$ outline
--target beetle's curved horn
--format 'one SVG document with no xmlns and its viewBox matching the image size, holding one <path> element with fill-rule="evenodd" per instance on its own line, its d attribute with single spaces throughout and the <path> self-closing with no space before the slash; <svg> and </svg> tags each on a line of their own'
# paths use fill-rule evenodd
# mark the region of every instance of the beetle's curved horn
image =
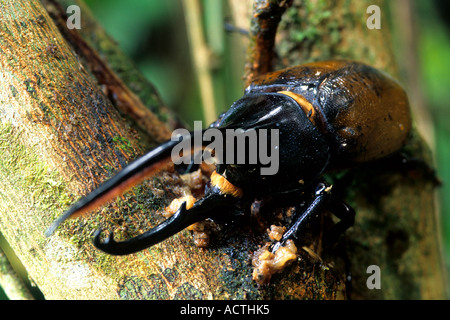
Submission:
<svg viewBox="0 0 450 320">
<path fill-rule="evenodd" d="M 111 178 L 87 195 L 82 198 L 57 219 L 53 223 L 47 230 L 45 235 L 50 236 L 62 222 L 67 219 L 77 217 L 87 213 L 97 208 L 127 191 L 144 180 L 154 175 L 163 169 L 171 162 L 172 150 L 182 140 L 169 140 L 132 162 Z M 193 132 L 187 135 L 181 138 L 192 138 L 196 132 Z M 195 152 L 198 150 L 191 150 Z"/>
<path fill-rule="evenodd" d="M 211 217 L 216 214 L 219 206 L 223 208 L 225 204 L 234 205 L 233 197 L 226 197 L 223 193 L 214 192 L 208 194 L 203 198 L 197 201 L 191 209 L 186 210 L 186 202 L 183 203 L 174 215 L 150 230 L 136 237 L 119 242 L 115 242 L 113 233 L 110 231 L 109 237 L 105 240 L 101 241 L 101 236 L 102 230 L 98 230 L 95 235 L 94 244 L 97 248 L 111 255 L 125 255 L 137 252 L 154 245 L 174 235 L 194 223 Z"/>
</svg>

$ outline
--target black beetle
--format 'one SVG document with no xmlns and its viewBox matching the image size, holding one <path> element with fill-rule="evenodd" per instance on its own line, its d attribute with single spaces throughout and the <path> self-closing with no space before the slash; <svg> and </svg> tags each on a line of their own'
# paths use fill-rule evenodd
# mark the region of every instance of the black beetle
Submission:
<svg viewBox="0 0 450 320">
<path fill-rule="evenodd" d="M 97 231 L 94 241 L 96 247 L 109 254 L 121 255 L 134 253 L 164 240 L 196 222 L 222 214 L 228 215 L 239 206 L 248 205 L 257 197 L 276 195 L 295 197 L 307 195 L 313 197 L 306 208 L 297 218 L 280 240 L 271 247 L 272 252 L 297 235 L 305 221 L 327 208 L 341 219 L 343 231 L 353 223 L 354 213 L 350 207 L 331 198 L 330 187 L 320 179 L 322 174 L 331 170 L 347 168 L 370 161 L 382 158 L 399 151 L 406 141 L 411 127 L 409 104 L 404 89 L 393 79 L 384 73 L 364 64 L 342 60 L 335 60 L 307 64 L 270 73 L 254 79 L 253 83 L 247 88 L 243 97 L 235 102 L 212 126 L 221 130 L 233 128 L 250 129 L 279 129 L 279 169 L 275 175 L 261 175 L 258 169 L 262 167 L 261 163 L 251 164 L 219 164 L 212 175 L 205 195 L 188 210 L 184 202 L 175 214 L 154 228 L 134 238 L 119 242 L 114 241 L 112 231 L 108 239 L 101 241 L 101 230 Z M 180 142 L 171 140 L 159 146 L 133 162 L 98 188 L 76 203 L 47 229 L 47 235 L 51 234 L 63 220 L 95 209 L 157 172 L 163 163 L 171 158 L 171 151 Z"/>
</svg>

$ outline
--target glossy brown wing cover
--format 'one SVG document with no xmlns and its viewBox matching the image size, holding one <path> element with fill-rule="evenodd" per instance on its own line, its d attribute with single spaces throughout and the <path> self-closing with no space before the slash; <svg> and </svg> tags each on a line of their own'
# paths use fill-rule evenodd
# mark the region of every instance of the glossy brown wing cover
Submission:
<svg viewBox="0 0 450 320">
<path fill-rule="evenodd" d="M 315 112 L 313 121 L 327 137 L 336 165 L 343 166 L 358 162 L 363 162 L 381 158 L 399 150 L 405 143 L 411 128 L 411 122 L 409 105 L 406 93 L 399 83 L 388 75 L 376 69 L 360 63 L 341 60 L 312 63 L 277 71 L 255 79 L 253 83 L 247 88 L 246 92 L 267 92 L 290 91 L 300 95 L 313 105 Z"/>
</svg>

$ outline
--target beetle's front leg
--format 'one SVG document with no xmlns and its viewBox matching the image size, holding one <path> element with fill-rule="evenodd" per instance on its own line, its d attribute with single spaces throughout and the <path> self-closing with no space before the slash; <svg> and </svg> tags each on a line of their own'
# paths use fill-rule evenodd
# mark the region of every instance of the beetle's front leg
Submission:
<svg viewBox="0 0 450 320">
<path fill-rule="evenodd" d="M 316 215 L 322 212 L 325 208 L 330 200 L 331 196 L 331 186 L 325 183 L 321 182 L 315 187 L 314 199 L 309 205 L 284 234 L 281 240 L 272 245 L 271 248 L 272 253 L 274 253 L 289 240 L 297 237 L 312 218 Z"/>
<path fill-rule="evenodd" d="M 334 239 L 354 224 L 355 211 L 347 204 L 332 197 L 331 192 L 331 186 L 321 181 L 315 188 L 314 199 L 292 225 L 283 235 L 280 241 L 276 242 L 271 248 L 272 253 L 274 253 L 289 240 L 297 237 L 297 235 L 301 234 L 308 222 L 315 217 L 320 214 L 326 209 L 327 209 L 341 220 L 327 233 L 326 239 Z"/>
<path fill-rule="evenodd" d="M 354 224 L 355 218 L 355 212 L 353 208 L 344 202 L 333 197 L 328 204 L 327 209 L 338 218 L 341 219 L 324 235 L 324 241 L 326 244 L 330 244 L 337 240 L 338 236 L 342 234 L 350 227 Z"/>
<path fill-rule="evenodd" d="M 288 265 L 297 258 L 298 254 L 293 239 L 302 233 L 310 220 L 314 219 L 326 209 L 327 209 L 337 216 L 341 220 L 333 226 L 327 234 L 325 241 L 333 239 L 344 231 L 353 224 L 354 218 L 354 212 L 352 208 L 343 202 L 339 202 L 332 197 L 331 192 L 331 186 L 322 182 L 316 185 L 313 199 L 304 211 L 298 217 L 289 229 L 285 232 L 280 240 L 269 247 L 267 246 L 259 249 L 254 255 L 252 262 L 254 267 L 253 274 L 253 279 L 259 284 L 267 284 L 273 274 L 280 272 Z"/>
<path fill-rule="evenodd" d="M 289 229 L 283 235 L 279 241 L 270 246 L 267 245 L 255 252 L 252 260 L 252 264 L 254 268 L 253 273 L 253 278 L 259 285 L 266 284 L 269 282 L 273 274 L 280 272 L 288 265 L 292 262 L 296 260 L 298 256 L 298 252 L 293 240 L 302 231 L 309 221 L 322 212 L 328 204 L 331 198 L 330 191 L 332 187 L 324 183 L 319 183 L 316 187 L 313 200 L 303 212 L 298 217 Z"/>
</svg>

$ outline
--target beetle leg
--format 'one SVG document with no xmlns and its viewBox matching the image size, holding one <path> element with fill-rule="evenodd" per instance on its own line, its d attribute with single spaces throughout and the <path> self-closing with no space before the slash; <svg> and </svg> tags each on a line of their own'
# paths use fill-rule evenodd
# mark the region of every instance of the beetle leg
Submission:
<svg viewBox="0 0 450 320">
<path fill-rule="evenodd" d="M 283 235 L 282 239 L 273 245 L 271 250 L 274 254 L 279 247 L 284 245 L 286 241 L 295 237 L 296 237 L 312 218 L 323 212 L 324 209 L 328 209 L 332 213 L 341 220 L 333 226 L 329 232 L 328 231 L 326 241 L 328 241 L 335 238 L 349 228 L 354 222 L 355 212 L 350 206 L 343 202 L 335 199 L 331 196 L 331 186 L 321 182 L 316 187 L 314 199 L 288 230 Z"/>
<path fill-rule="evenodd" d="M 102 242 L 101 237 L 102 230 L 98 230 L 95 235 L 94 244 L 97 248 L 109 254 L 116 255 L 124 255 L 134 253 L 154 245 L 164 240 L 181 231 L 193 223 L 212 217 L 222 209 L 235 207 L 237 198 L 212 190 L 212 192 L 208 193 L 205 197 L 197 201 L 191 209 L 186 210 L 186 202 L 183 203 L 174 215 L 150 230 L 136 237 L 119 242 L 116 242 L 111 231 L 108 238 Z"/>
<path fill-rule="evenodd" d="M 352 280 L 351 261 L 348 254 L 347 245 L 346 241 L 337 242 L 338 236 L 342 234 L 350 227 L 354 224 L 355 217 L 355 213 L 354 209 L 344 202 L 333 198 L 328 205 L 328 210 L 340 219 L 324 236 L 324 246 L 329 246 L 343 259 L 345 271 L 345 285 L 347 297 L 350 297 L 352 285 Z"/>
<path fill-rule="evenodd" d="M 355 218 L 355 212 L 353 208 L 344 202 L 333 198 L 329 203 L 327 209 L 333 214 L 341 220 L 338 222 L 326 233 L 324 241 L 326 243 L 331 243 L 336 241 L 337 237 L 346 231 L 350 227 L 354 224 Z"/>
<path fill-rule="evenodd" d="M 285 244 L 287 240 L 294 238 L 308 222 L 316 215 L 322 212 L 325 208 L 329 201 L 331 196 L 330 191 L 331 187 L 326 184 L 321 182 L 317 186 L 315 192 L 314 199 L 304 211 L 292 225 L 283 235 L 280 241 L 274 244 L 271 250 L 274 254 L 277 250 L 279 248 Z"/>
</svg>

